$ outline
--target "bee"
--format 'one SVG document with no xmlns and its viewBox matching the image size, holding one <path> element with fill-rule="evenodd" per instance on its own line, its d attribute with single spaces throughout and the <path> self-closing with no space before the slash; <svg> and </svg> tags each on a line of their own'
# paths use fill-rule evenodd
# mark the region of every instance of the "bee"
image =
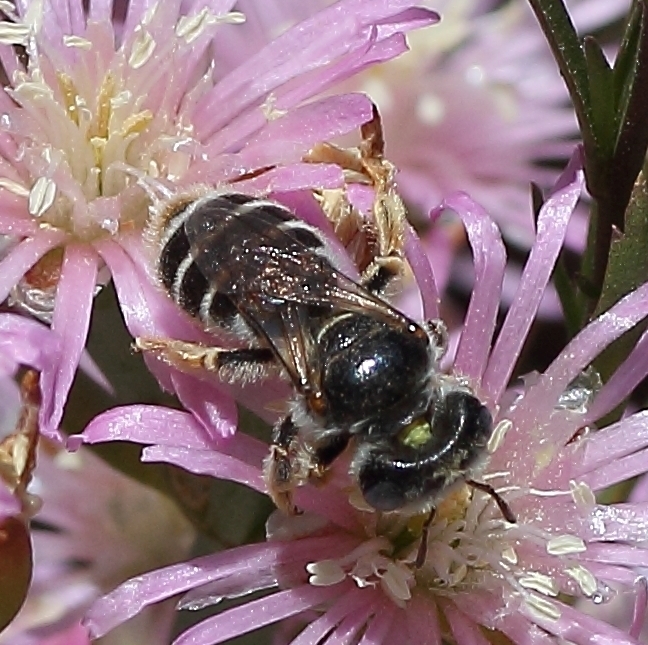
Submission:
<svg viewBox="0 0 648 645">
<path fill-rule="evenodd" d="M 276 369 L 289 379 L 294 391 L 289 413 L 273 427 L 270 453 L 263 468 L 268 490 L 277 506 L 288 513 L 297 512 L 292 499 L 294 488 L 310 480 L 322 478 L 342 453 L 350 454 L 349 473 L 368 505 L 380 512 L 431 510 L 455 483 L 464 481 L 492 495 L 508 520 L 513 517 L 505 503 L 489 485 L 472 481 L 493 431 L 493 421 L 487 407 L 466 386 L 441 372 L 439 363 L 446 350 L 446 329 L 441 319 L 419 324 L 390 305 L 383 292 L 401 270 L 402 211 L 389 183 L 380 172 L 374 216 L 377 231 L 372 237 L 377 254 L 356 279 L 346 275 L 325 235 L 277 201 L 233 191 L 208 189 L 169 200 L 156 216 L 150 234 L 159 249 L 156 269 L 160 282 L 174 301 L 209 330 L 226 329 L 244 345 L 234 349 L 199 345 L 178 340 L 137 339 L 138 349 L 154 351 L 177 367 L 195 366 L 237 381 L 253 381 Z"/>
</svg>

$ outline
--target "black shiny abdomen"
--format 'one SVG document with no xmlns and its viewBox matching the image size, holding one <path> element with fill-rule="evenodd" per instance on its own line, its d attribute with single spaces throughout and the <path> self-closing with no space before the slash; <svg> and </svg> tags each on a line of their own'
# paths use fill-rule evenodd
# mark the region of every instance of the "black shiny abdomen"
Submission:
<svg viewBox="0 0 648 645">
<path fill-rule="evenodd" d="M 411 410 L 411 402 L 426 384 L 430 366 L 428 340 L 426 336 L 394 327 L 379 319 L 357 314 L 351 314 L 333 323 L 322 335 L 319 341 L 320 355 L 326 358 L 321 367 L 321 385 L 329 411 L 327 420 L 330 424 L 344 426 L 381 417 L 395 407 L 402 407 L 401 415 L 406 416 Z"/>
<path fill-rule="evenodd" d="M 416 448 L 405 445 L 396 438 L 367 444 L 358 472 L 360 488 L 366 500 L 372 507 L 382 511 L 393 511 L 424 500 L 434 500 L 446 487 L 462 477 L 475 463 L 483 453 L 492 431 L 492 418 L 487 408 L 475 397 L 465 392 L 451 392 L 437 400 L 432 412 L 430 438 L 427 443 Z"/>
</svg>

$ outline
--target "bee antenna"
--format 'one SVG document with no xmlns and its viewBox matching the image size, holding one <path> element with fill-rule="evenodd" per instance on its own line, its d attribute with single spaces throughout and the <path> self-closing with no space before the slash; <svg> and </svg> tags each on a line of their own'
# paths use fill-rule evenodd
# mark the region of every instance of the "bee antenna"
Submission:
<svg viewBox="0 0 648 645">
<path fill-rule="evenodd" d="M 157 180 L 141 170 L 123 162 L 119 161 L 112 164 L 111 168 L 115 170 L 120 170 L 126 174 L 135 178 L 137 185 L 143 189 L 151 200 L 153 207 L 157 207 L 162 201 L 170 199 L 175 193 L 162 182 Z"/>
</svg>

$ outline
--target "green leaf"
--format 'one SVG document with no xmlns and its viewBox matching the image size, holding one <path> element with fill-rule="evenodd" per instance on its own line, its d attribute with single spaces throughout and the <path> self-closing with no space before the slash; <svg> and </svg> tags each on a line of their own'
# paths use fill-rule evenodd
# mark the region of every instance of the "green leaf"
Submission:
<svg viewBox="0 0 648 645">
<path fill-rule="evenodd" d="M 614 153 L 609 165 L 608 189 L 611 212 L 609 218 L 613 225 L 623 226 L 623 215 L 632 191 L 634 183 L 643 165 L 648 145 L 648 10 L 644 2 L 635 2 L 621 50 L 614 67 L 615 87 L 615 102 L 618 115 L 618 125 Z"/>
<path fill-rule="evenodd" d="M 610 254 L 601 296 L 595 313 L 599 314 L 607 310 L 621 298 L 648 280 L 648 185 L 645 171 L 640 174 L 635 183 L 625 216 L 625 231 L 615 231 L 610 249 Z"/>
<path fill-rule="evenodd" d="M 31 542 L 28 529 L 24 522 L 16 518 L 8 517 L 0 525 L 0 632 L 11 622 L 23 605 L 31 582 L 33 563 Z"/>
<path fill-rule="evenodd" d="M 587 62 L 584 51 L 570 16 L 561 0 L 528 0 L 538 20 L 547 40 L 567 86 L 576 114 L 580 127 L 587 158 L 589 150 L 593 152 L 596 148 L 596 144 L 591 127 L 592 120 L 589 91 L 590 87 Z"/>
<path fill-rule="evenodd" d="M 596 309 L 595 316 L 606 311 L 623 297 L 641 285 L 648 281 L 648 184 L 644 170 L 635 183 L 625 216 L 625 229 L 623 233 L 615 228 L 601 296 Z M 611 346 L 597 359 L 595 366 L 604 380 L 608 379 L 629 354 L 646 325 L 642 323 L 626 334 Z"/>
</svg>

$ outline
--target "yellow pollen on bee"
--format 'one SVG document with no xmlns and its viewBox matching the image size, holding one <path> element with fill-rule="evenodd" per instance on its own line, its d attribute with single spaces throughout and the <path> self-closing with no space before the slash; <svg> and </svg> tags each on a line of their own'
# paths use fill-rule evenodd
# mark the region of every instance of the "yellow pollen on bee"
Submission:
<svg viewBox="0 0 648 645">
<path fill-rule="evenodd" d="M 418 419 L 406 426 L 401 433 L 400 441 L 403 445 L 413 448 L 419 448 L 429 441 L 431 437 L 431 427 L 429 423 L 422 419 Z"/>
</svg>

